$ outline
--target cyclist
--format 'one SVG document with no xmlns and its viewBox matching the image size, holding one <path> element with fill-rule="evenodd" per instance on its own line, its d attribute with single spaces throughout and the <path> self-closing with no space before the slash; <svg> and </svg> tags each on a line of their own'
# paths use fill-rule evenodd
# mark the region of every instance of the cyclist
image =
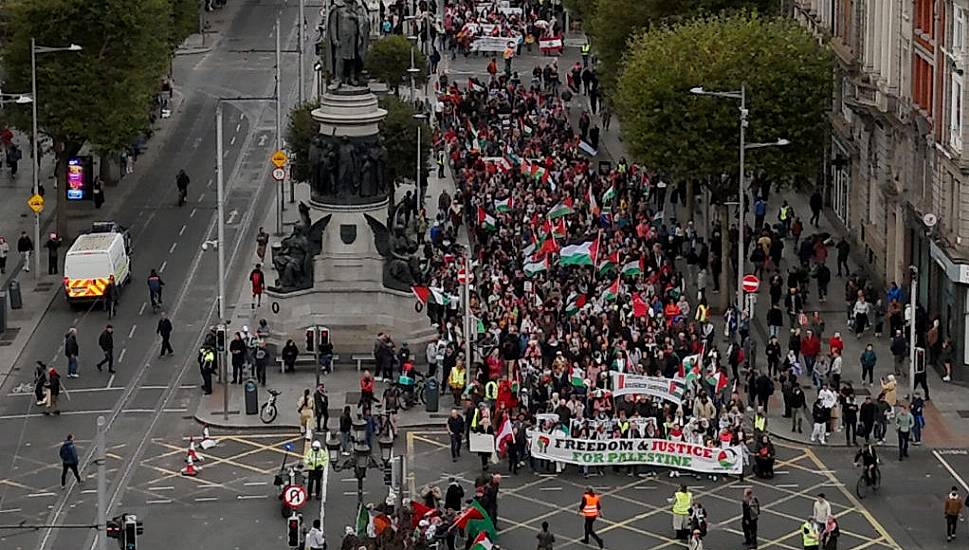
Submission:
<svg viewBox="0 0 969 550">
<path fill-rule="evenodd" d="M 864 469 L 863 475 L 868 485 L 873 485 L 878 475 L 878 458 L 875 450 L 871 443 L 866 443 L 862 448 L 857 451 L 854 461 L 855 465 L 859 465 L 859 460 Z"/>
<path fill-rule="evenodd" d="M 178 172 L 176 179 L 176 184 L 178 191 L 178 206 L 183 206 L 186 201 L 188 186 L 190 182 L 190 178 L 183 169 Z"/>
<path fill-rule="evenodd" d="M 148 277 L 147 282 L 152 309 L 157 309 L 162 303 L 162 288 L 165 284 L 157 273 L 155 269 L 152 269 Z"/>
</svg>

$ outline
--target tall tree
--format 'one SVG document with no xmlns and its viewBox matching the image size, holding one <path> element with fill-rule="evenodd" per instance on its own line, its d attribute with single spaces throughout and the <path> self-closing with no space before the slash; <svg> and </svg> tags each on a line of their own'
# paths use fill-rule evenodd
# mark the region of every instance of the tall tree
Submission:
<svg viewBox="0 0 969 550">
<path fill-rule="evenodd" d="M 411 66 L 411 55 L 414 54 L 414 65 L 419 71 L 415 72 L 415 82 L 420 85 L 425 81 L 427 73 L 427 58 L 418 48 L 412 48 L 412 44 L 406 37 L 399 35 L 389 35 L 371 43 L 370 50 L 366 60 L 366 70 L 375 78 L 383 82 L 398 95 L 402 83 L 409 80 L 409 74 L 408 70 Z"/>
<path fill-rule="evenodd" d="M 173 52 L 186 38 L 200 30 L 200 18 L 201 2 L 198 0 L 168 0 L 170 6 L 171 20 L 169 41 L 170 46 Z"/>
<path fill-rule="evenodd" d="M 309 164 L 308 160 L 311 141 L 319 132 L 320 124 L 312 118 L 312 111 L 319 107 L 320 103 L 314 99 L 293 108 L 289 116 L 289 121 L 286 133 L 286 142 L 290 155 L 292 170 L 291 176 L 295 181 L 302 182 L 309 181 L 312 168 Z"/>
<path fill-rule="evenodd" d="M 78 153 L 85 144 L 100 152 L 122 150 L 149 126 L 150 103 L 166 67 L 169 54 L 169 30 L 172 18 L 170 0 L 11 0 L 4 7 L 8 36 L 2 51 L 2 59 L 7 75 L 6 82 L 10 89 L 28 90 L 31 82 L 31 37 L 39 45 L 57 47 L 73 42 L 82 46 L 83 51 L 41 54 L 37 56 L 38 116 L 40 130 L 52 138 L 55 157 L 55 173 L 59 190 L 66 189 L 67 160 Z M 57 211 L 57 231 L 66 234 L 66 201 L 59 200 Z M 17 127 L 30 131 L 29 111 L 15 114 L 12 121 Z M 64 29 L 80 29 L 75 33 L 66 33 Z"/>
<path fill-rule="evenodd" d="M 734 91 L 746 84 L 748 116 L 747 143 L 772 142 L 782 137 L 791 141 L 791 147 L 761 149 L 746 156 L 747 174 L 756 173 L 765 180 L 777 184 L 796 184 L 816 177 L 828 134 L 833 65 L 831 53 L 797 23 L 786 19 L 769 19 L 755 15 L 739 14 L 691 21 L 673 26 L 655 27 L 638 35 L 631 43 L 614 99 L 627 146 L 634 157 L 671 178 L 703 182 L 710 190 L 712 204 L 721 204 L 735 198 L 738 191 L 738 104 L 733 100 L 692 95 L 689 90 L 697 85 L 713 91 Z M 721 208 L 721 220 L 727 220 L 725 207 Z"/>
<path fill-rule="evenodd" d="M 381 125 L 381 134 L 384 138 L 386 147 L 388 151 L 387 174 L 388 181 L 399 182 L 402 178 L 416 179 L 417 131 L 418 124 L 423 126 L 420 147 L 423 172 L 426 178 L 427 161 L 430 155 L 430 130 L 425 121 L 421 122 L 414 118 L 415 111 L 409 102 L 390 96 L 380 98 L 380 106 L 389 112 Z"/>
</svg>

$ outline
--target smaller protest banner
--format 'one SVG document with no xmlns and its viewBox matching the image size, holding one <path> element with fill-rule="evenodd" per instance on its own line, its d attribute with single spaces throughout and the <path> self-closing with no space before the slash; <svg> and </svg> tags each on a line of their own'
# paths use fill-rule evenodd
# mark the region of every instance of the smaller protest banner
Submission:
<svg viewBox="0 0 969 550">
<path fill-rule="evenodd" d="M 686 385 L 684 379 L 676 379 L 619 373 L 613 372 L 612 377 L 613 394 L 617 396 L 632 394 L 645 394 L 679 404 L 686 390 Z"/>
<path fill-rule="evenodd" d="M 495 440 L 494 436 L 489 434 L 471 433 L 469 439 L 469 451 L 475 453 L 490 453 L 495 451 Z"/>
</svg>

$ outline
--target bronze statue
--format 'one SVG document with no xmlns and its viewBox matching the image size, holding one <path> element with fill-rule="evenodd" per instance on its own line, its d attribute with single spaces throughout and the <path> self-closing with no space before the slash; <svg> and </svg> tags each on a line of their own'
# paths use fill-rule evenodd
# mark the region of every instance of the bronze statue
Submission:
<svg viewBox="0 0 969 550">
<path fill-rule="evenodd" d="M 362 0 L 334 0 L 327 14 L 326 56 L 324 60 L 326 67 L 335 80 L 335 88 L 339 89 L 344 83 L 354 87 L 361 85 L 361 74 L 369 45 L 370 23 L 369 12 Z"/>
</svg>

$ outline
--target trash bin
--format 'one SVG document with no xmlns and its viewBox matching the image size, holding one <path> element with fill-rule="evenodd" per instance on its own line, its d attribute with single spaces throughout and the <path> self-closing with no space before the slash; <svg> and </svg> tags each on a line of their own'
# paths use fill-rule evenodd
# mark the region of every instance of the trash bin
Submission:
<svg viewBox="0 0 969 550">
<path fill-rule="evenodd" d="M 258 414 L 259 407 L 258 398 L 258 387 L 256 381 L 250 378 L 245 381 L 243 385 L 245 408 L 245 414 L 250 415 Z"/>
<path fill-rule="evenodd" d="M 425 410 L 430 413 L 438 412 L 439 408 L 439 382 L 434 378 L 428 378 L 425 384 L 424 390 Z"/>
<path fill-rule="evenodd" d="M 21 288 L 18 280 L 14 279 L 9 282 L 8 287 L 8 298 L 11 309 L 21 309 L 23 306 Z"/>
</svg>

